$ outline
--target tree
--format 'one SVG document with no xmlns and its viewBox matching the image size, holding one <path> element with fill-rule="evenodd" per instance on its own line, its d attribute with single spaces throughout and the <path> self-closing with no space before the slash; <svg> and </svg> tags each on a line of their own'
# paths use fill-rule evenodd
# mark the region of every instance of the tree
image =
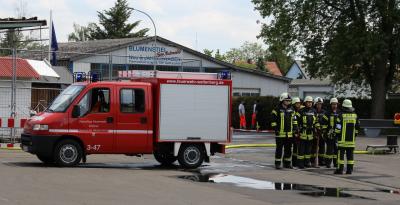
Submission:
<svg viewBox="0 0 400 205">
<path fill-rule="evenodd" d="M 133 23 L 126 23 L 131 15 L 133 10 L 129 6 L 126 0 L 117 0 L 114 6 L 108 10 L 103 10 L 102 12 L 98 11 L 99 24 L 92 24 L 89 28 L 89 39 L 93 40 L 94 39 L 108 39 L 123 38 L 142 37 L 147 36 L 148 28 L 142 29 L 133 33 L 132 31 L 139 26 L 140 20 Z"/>
<path fill-rule="evenodd" d="M 284 48 L 277 43 L 272 44 L 274 45 L 270 45 L 268 49 L 269 53 L 266 57 L 267 61 L 272 61 L 276 62 L 278 66 L 281 70 L 285 74 L 293 63 L 294 60 L 293 59 L 289 54 L 288 56 L 287 50 L 286 52 Z"/>
<path fill-rule="evenodd" d="M 371 118 L 384 118 L 386 93 L 393 83 L 393 77 L 398 72 L 395 68 L 399 65 L 400 57 L 400 0 L 293 0 L 252 0 L 256 8 L 264 18 L 268 17 L 274 19 L 269 23 L 263 24 L 260 36 L 268 44 L 273 45 L 278 42 L 288 51 L 301 53 L 307 66 L 308 72 L 314 78 L 329 76 L 334 83 L 341 84 L 354 84 L 361 85 L 365 83 L 370 84 L 372 100 Z"/>
<path fill-rule="evenodd" d="M 0 47 L 3 48 L 7 48 L 28 49 L 37 49 L 42 47 L 39 43 L 33 41 L 33 39 L 28 35 L 24 35 L 21 31 L 10 29 L 5 32 L 4 36 L 0 40 Z M 27 11 L 27 2 L 23 1 L 24 0 L 19 0 L 15 6 L 15 18 L 20 19 L 26 17 L 28 12 Z M 7 51 L 3 51 L 0 55 L 11 55 L 11 51 L 9 50 Z"/>
<path fill-rule="evenodd" d="M 203 53 L 208 56 L 212 57 L 213 55 L 214 50 L 213 52 L 213 50 L 205 49 L 203 49 Z"/>
<path fill-rule="evenodd" d="M 72 41 L 76 42 L 81 41 L 87 41 L 91 34 L 90 33 L 90 25 L 94 25 L 93 24 L 89 24 L 89 25 L 85 27 L 86 26 L 81 26 L 78 24 L 74 23 L 73 25 L 74 31 L 68 35 L 68 41 Z"/>
<path fill-rule="evenodd" d="M 228 51 L 225 55 L 228 62 L 233 63 L 237 61 L 246 61 L 250 59 L 251 60 L 255 62 L 259 57 L 263 58 L 268 54 L 267 50 L 263 48 L 261 44 L 255 43 L 246 42 L 239 48 L 233 48 Z"/>
<path fill-rule="evenodd" d="M 256 65 L 257 69 L 264 71 L 266 70 L 265 66 L 265 62 L 263 57 L 259 57 L 257 60 L 257 61 Z"/>
</svg>

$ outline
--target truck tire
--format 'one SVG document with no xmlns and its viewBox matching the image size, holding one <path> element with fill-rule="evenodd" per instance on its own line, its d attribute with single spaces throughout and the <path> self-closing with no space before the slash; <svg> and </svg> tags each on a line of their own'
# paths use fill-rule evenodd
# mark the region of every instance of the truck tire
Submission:
<svg viewBox="0 0 400 205">
<path fill-rule="evenodd" d="M 168 153 L 166 153 L 155 151 L 153 154 L 156 160 L 157 161 L 163 166 L 169 166 L 173 164 L 177 159 L 177 158 L 172 155 Z"/>
<path fill-rule="evenodd" d="M 192 169 L 199 167 L 203 162 L 205 157 L 205 153 L 203 148 L 204 147 L 199 144 L 183 144 L 180 149 L 178 155 L 178 160 L 180 164 L 183 168 Z"/>
<path fill-rule="evenodd" d="M 55 161 L 53 157 L 51 156 L 46 156 L 38 154 L 36 155 L 39 160 L 45 164 L 53 164 Z"/>
<path fill-rule="evenodd" d="M 57 165 L 65 167 L 69 167 L 77 165 L 80 162 L 83 155 L 82 147 L 80 145 L 77 141 L 69 139 L 65 139 L 67 140 L 63 140 L 58 143 L 54 152 L 54 158 Z"/>
</svg>

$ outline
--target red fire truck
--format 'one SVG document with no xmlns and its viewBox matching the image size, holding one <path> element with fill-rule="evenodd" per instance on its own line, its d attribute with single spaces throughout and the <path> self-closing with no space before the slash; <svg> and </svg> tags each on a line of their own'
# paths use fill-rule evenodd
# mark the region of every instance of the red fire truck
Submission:
<svg viewBox="0 0 400 205">
<path fill-rule="evenodd" d="M 96 81 L 92 75 L 85 81 L 82 73 L 75 75 L 75 79 L 86 82 L 76 82 L 64 90 L 53 102 L 47 110 L 32 117 L 26 123 L 21 138 L 21 147 L 24 151 L 37 155 L 38 159 L 45 163 L 54 163 L 60 166 L 75 166 L 81 162 L 85 163 L 87 154 L 122 154 L 135 156 L 143 154 L 153 154 L 156 160 L 164 165 L 169 165 L 178 160 L 179 164 L 185 168 L 195 168 L 199 166 L 205 161 L 209 161 L 209 157 L 215 153 L 225 153 L 225 144 L 231 141 L 231 108 L 232 82 L 230 78 L 230 73 L 224 72 L 219 74 L 151 71 L 131 71 L 120 73 L 120 77 L 128 78 L 131 80 L 119 81 Z"/>
</svg>

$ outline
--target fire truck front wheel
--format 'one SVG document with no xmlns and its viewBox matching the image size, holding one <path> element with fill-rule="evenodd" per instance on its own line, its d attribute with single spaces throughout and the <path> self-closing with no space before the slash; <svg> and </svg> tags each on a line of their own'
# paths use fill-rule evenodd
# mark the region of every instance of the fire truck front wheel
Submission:
<svg viewBox="0 0 400 205">
<path fill-rule="evenodd" d="M 178 160 L 181 166 L 188 169 L 193 169 L 199 167 L 203 162 L 205 157 L 205 153 L 204 148 L 202 145 L 198 144 L 183 144 L 180 149 L 178 155 Z"/>
<path fill-rule="evenodd" d="M 83 153 L 82 148 L 78 142 L 74 140 L 68 139 L 59 142 L 56 147 L 54 154 L 54 158 L 57 165 L 62 166 L 74 166 L 78 164 L 81 160 Z"/>
<path fill-rule="evenodd" d="M 38 159 L 44 163 L 45 164 L 50 164 L 54 163 L 54 158 L 51 156 L 47 156 L 39 154 L 36 154 Z"/>
</svg>

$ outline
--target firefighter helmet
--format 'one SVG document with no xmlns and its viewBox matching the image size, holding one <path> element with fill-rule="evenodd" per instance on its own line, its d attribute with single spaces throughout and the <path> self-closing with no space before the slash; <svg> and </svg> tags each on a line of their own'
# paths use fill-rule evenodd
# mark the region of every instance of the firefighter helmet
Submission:
<svg viewBox="0 0 400 205">
<path fill-rule="evenodd" d="M 348 99 L 345 99 L 342 104 L 343 107 L 348 108 L 352 108 L 352 101 Z"/>
<path fill-rule="evenodd" d="M 286 100 L 290 101 L 291 99 L 291 98 L 287 92 L 285 92 L 280 95 L 280 100 L 281 102 L 285 100 Z"/>
<path fill-rule="evenodd" d="M 292 104 L 299 103 L 301 102 L 300 98 L 298 97 L 293 97 L 292 102 Z"/>
<path fill-rule="evenodd" d="M 334 103 L 338 103 L 338 99 L 336 98 L 331 98 L 330 100 L 330 104 Z"/>
<path fill-rule="evenodd" d="M 304 102 L 313 102 L 313 98 L 310 96 L 306 96 Z"/>
<path fill-rule="evenodd" d="M 315 104 L 321 103 L 322 104 L 323 103 L 323 99 L 320 97 L 316 97 L 314 101 Z"/>
</svg>

